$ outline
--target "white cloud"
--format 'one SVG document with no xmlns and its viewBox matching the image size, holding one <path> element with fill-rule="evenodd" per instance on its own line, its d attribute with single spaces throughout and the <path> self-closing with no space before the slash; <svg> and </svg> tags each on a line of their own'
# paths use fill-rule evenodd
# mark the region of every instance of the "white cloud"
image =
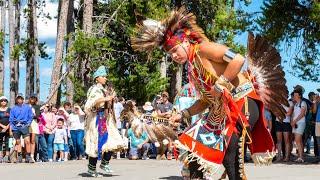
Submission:
<svg viewBox="0 0 320 180">
<path fill-rule="evenodd" d="M 43 39 L 56 38 L 57 24 L 57 19 L 53 17 L 56 17 L 58 12 L 58 3 L 54 2 L 46 1 L 46 7 L 44 8 L 47 14 L 48 12 L 49 14 L 52 18 L 51 20 L 46 18 L 39 18 L 37 19 L 38 29 L 39 39 Z"/>
<path fill-rule="evenodd" d="M 45 51 L 46 51 L 46 52 L 50 57 L 50 55 L 55 53 L 55 47 L 52 47 L 48 46 Z"/>
<path fill-rule="evenodd" d="M 41 67 L 40 73 L 40 77 L 51 77 L 52 72 L 52 68 L 46 67 L 42 68 Z"/>
</svg>

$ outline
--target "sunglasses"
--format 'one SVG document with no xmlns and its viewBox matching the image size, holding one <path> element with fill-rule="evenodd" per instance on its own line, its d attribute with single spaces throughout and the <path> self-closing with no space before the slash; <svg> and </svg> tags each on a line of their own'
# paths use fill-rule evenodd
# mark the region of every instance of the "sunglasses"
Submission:
<svg viewBox="0 0 320 180">
<path fill-rule="evenodd" d="M 7 102 L 7 100 L 3 99 L 1 99 L 0 102 L 5 102 L 3 101 Z"/>
</svg>

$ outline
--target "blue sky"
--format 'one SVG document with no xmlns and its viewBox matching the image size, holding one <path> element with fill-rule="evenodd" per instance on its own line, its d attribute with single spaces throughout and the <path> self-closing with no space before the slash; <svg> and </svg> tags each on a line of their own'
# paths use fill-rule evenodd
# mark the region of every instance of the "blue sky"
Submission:
<svg viewBox="0 0 320 180">
<path fill-rule="evenodd" d="M 40 59 L 40 83 L 41 89 L 40 96 L 40 100 L 45 101 L 49 93 L 50 83 L 50 79 L 52 70 L 54 55 L 57 21 L 53 18 L 52 20 L 42 19 L 38 19 L 38 28 L 39 38 L 40 42 L 46 42 L 47 46 L 47 52 L 52 58 L 49 60 Z M 303 81 L 291 75 L 288 71 L 291 67 L 287 64 L 283 64 L 286 74 L 287 84 L 289 91 L 292 91 L 294 85 L 299 84 L 305 86 L 306 92 L 315 91 L 315 89 L 320 88 L 320 83 L 311 82 L 307 81 Z M 8 49 L 8 45 L 6 45 L 5 54 L 5 95 L 9 98 L 9 68 Z M 20 63 L 20 73 L 19 92 L 25 94 L 25 79 L 26 75 L 25 60 Z M 262 4 L 262 0 L 255 0 L 248 6 L 244 6 L 242 3 L 240 7 L 249 12 L 254 12 L 259 11 Z M 51 0 L 46 0 L 47 2 L 47 7 L 45 8 L 50 14 L 54 18 L 57 14 L 58 5 L 49 1 Z M 247 33 L 244 33 L 237 37 L 236 37 L 235 41 L 246 46 L 247 42 Z M 290 59 L 290 49 L 289 51 L 281 46 L 280 53 L 283 59 Z M 26 29 L 26 23 L 25 19 L 22 19 L 22 29 Z M 26 36 L 24 32 L 22 36 Z M 293 51 L 291 48 L 291 52 Z M 239 6 L 239 4 L 236 5 Z"/>
</svg>

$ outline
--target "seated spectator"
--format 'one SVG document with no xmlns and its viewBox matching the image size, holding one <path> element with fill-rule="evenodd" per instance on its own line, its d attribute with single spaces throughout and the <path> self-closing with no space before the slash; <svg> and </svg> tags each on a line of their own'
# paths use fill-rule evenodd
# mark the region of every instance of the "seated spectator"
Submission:
<svg viewBox="0 0 320 180">
<path fill-rule="evenodd" d="M 153 105 L 152 107 L 151 102 L 145 102 L 145 104 L 143 106 L 144 114 L 148 115 L 152 115 L 153 111 Z"/>
<path fill-rule="evenodd" d="M 58 161 L 64 160 L 65 143 L 66 144 L 68 144 L 67 136 L 67 132 L 65 128 L 63 127 L 64 123 L 64 119 L 61 118 L 57 120 L 57 126 L 54 131 L 54 151 L 53 160 L 55 161 L 57 157 L 57 153 L 59 150 L 59 157 L 60 157 Z M 66 156 L 65 158 L 67 158 Z"/>
<path fill-rule="evenodd" d="M 132 160 L 136 160 L 140 158 L 140 157 L 142 153 L 142 159 L 146 160 L 148 157 L 147 155 L 150 145 L 148 142 L 149 140 L 147 134 L 143 129 L 141 124 L 137 125 L 133 124 L 131 128 L 128 131 L 128 137 L 130 140 L 130 144 L 129 159 Z"/>
</svg>

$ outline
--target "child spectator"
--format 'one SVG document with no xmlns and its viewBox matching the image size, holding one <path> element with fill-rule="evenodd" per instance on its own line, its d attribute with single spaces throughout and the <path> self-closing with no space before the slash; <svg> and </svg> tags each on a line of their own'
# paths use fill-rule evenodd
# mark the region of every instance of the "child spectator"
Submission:
<svg viewBox="0 0 320 180">
<path fill-rule="evenodd" d="M 53 160 L 56 160 L 57 154 L 58 150 L 59 151 L 59 155 L 60 157 L 58 161 L 64 160 L 64 156 L 65 144 L 68 144 L 67 137 L 67 132 L 65 128 L 63 127 L 64 123 L 64 119 L 61 118 L 57 120 L 57 126 L 55 130 L 54 131 L 54 153 Z"/>
</svg>

